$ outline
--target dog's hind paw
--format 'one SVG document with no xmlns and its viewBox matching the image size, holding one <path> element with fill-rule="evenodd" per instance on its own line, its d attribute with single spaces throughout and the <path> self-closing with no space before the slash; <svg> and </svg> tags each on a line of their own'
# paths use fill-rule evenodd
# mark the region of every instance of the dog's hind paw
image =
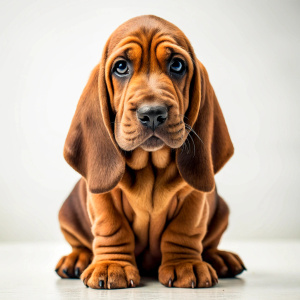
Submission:
<svg viewBox="0 0 300 300">
<path fill-rule="evenodd" d="M 211 264 L 216 271 L 218 275 L 218 277 L 223 278 L 234 277 L 241 273 L 246 269 L 243 262 L 237 254 L 226 251 L 222 251 L 217 249 L 208 249 L 203 252 L 202 256 L 203 260 Z"/>
<path fill-rule="evenodd" d="M 87 267 L 91 262 L 93 256 L 91 251 L 85 248 L 73 248 L 73 250 L 69 255 L 65 256 L 62 257 L 57 264 L 55 270 L 60 277 L 65 278 L 79 278 L 82 273 Z"/>
</svg>

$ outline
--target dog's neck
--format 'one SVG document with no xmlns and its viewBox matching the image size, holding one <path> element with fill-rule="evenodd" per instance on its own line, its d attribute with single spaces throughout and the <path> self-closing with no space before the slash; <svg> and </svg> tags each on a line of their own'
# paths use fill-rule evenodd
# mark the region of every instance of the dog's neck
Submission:
<svg viewBox="0 0 300 300">
<path fill-rule="evenodd" d="M 169 147 L 166 146 L 161 149 L 153 152 L 149 152 L 142 149 L 140 147 L 136 149 L 126 156 L 126 163 L 131 169 L 136 170 L 140 170 L 144 168 L 149 164 L 153 165 L 156 168 L 162 169 L 167 167 L 170 164 L 171 160 L 175 159 L 175 151 L 173 154 Z"/>
<path fill-rule="evenodd" d="M 178 199 L 184 199 L 185 195 L 191 191 L 191 189 L 183 179 L 179 173 L 175 160 L 175 156 L 176 152 L 167 147 L 161 149 L 154 152 L 148 152 L 139 148 L 126 155 L 126 170 L 118 186 L 121 190 L 123 194 L 123 199 L 127 199 L 131 207 L 133 207 L 135 211 L 137 210 L 146 212 L 152 216 L 157 215 L 166 214 L 168 209 L 173 202 L 175 206 L 178 204 Z"/>
</svg>

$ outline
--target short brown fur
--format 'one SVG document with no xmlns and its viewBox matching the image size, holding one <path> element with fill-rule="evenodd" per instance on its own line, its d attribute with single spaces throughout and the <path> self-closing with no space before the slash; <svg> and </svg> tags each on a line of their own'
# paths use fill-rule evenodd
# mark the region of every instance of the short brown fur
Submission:
<svg viewBox="0 0 300 300">
<path fill-rule="evenodd" d="M 56 267 L 57 273 L 63 278 L 80 277 L 87 286 L 94 288 L 121 288 L 138 286 L 140 279 L 139 271 L 145 274 L 152 274 L 158 271 L 159 280 L 164 286 L 187 287 L 210 287 L 216 284 L 219 277 L 234 277 L 245 269 L 242 261 L 236 254 L 216 249 L 228 223 L 228 207 L 215 188 L 214 174 L 218 172 L 233 154 L 233 147 L 223 115 L 204 66 L 197 60 L 190 42 L 176 26 L 155 16 L 142 16 L 130 20 L 119 27 L 111 36 L 105 46 L 100 64 L 95 67 L 80 99 L 65 143 L 64 158 L 82 177 L 60 210 L 59 219 L 63 234 L 72 247 L 72 253 L 61 258 Z M 154 131 L 161 144 L 154 146 L 148 142 L 154 132 L 142 126 L 137 119 L 136 110 L 145 103 L 158 104 L 168 106 L 168 121 Z M 175 54 L 186 62 L 186 73 L 179 78 L 171 77 L 167 68 L 169 61 Z M 131 76 L 121 79 L 113 73 L 113 65 L 120 57 L 129 61 L 132 67 Z"/>
</svg>

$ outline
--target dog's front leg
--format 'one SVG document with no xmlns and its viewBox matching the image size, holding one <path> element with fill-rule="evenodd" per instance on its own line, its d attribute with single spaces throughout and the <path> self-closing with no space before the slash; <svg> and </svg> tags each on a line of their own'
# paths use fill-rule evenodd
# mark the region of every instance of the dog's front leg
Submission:
<svg viewBox="0 0 300 300">
<path fill-rule="evenodd" d="M 135 244 L 134 235 L 125 216 L 121 208 L 121 200 L 113 197 L 112 193 L 98 194 L 94 194 L 88 193 L 87 198 L 88 211 L 92 225 L 92 232 L 94 236 L 93 247 L 94 258 L 90 266 L 82 273 L 81 278 L 86 286 L 98 289 L 102 288 L 106 289 L 134 287 L 139 284 L 140 278 L 138 270 L 136 266 L 134 251 Z"/>
<path fill-rule="evenodd" d="M 162 262 L 159 271 L 159 279 L 162 284 L 169 287 L 175 286 L 184 288 L 203 287 L 210 287 L 216 284 L 218 280 L 216 272 L 210 265 L 203 261 L 201 257 L 202 250 L 202 241 L 206 232 L 208 216 L 208 203 L 207 205 L 205 194 L 198 192 L 193 192 L 185 199 L 179 212 L 173 220 L 169 224 L 163 234 L 161 242 Z"/>
</svg>

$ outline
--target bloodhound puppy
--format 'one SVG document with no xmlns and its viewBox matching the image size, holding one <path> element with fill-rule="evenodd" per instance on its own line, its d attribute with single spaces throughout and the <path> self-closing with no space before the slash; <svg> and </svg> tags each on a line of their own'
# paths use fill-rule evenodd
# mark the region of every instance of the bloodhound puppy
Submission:
<svg viewBox="0 0 300 300">
<path fill-rule="evenodd" d="M 72 247 L 72 253 L 61 258 L 56 267 L 56 272 L 63 278 L 81 278 L 86 286 L 98 289 L 106 289 L 134 287 L 140 284 L 140 274 L 158 274 L 159 282 L 168 287 L 212 287 L 218 282 L 218 277 L 234 277 L 245 269 L 242 260 L 234 253 L 219 250 L 217 246 L 228 223 L 229 208 L 218 194 L 215 186 L 214 175 L 220 170 L 233 154 L 233 147 L 224 118 L 205 68 L 197 59 L 189 40 L 176 26 L 158 17 L 149 15 L 133 18 L 117 28 L 106 43 L 100 63 L 94 68 L 80 99 L 67 136 L 64 148 L 64 158 L 82 177 L 62 206 L 59 213 L 60 226 L 65 238 Z"/>
</svg>

